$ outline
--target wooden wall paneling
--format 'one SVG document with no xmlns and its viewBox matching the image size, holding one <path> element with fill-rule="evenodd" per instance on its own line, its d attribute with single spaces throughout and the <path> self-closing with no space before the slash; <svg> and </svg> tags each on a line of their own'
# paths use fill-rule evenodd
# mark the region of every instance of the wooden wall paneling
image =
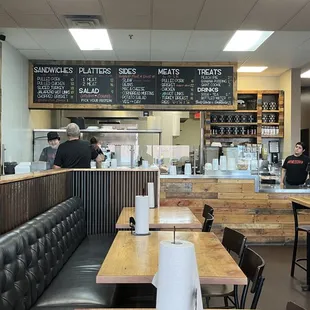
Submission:
<svg viewBox="0 0 310 310">
<path fill-rule="evenodd" d="M 54 174 L 47 176 L 0 184 L 0 235 L 11 230 L 22 224 L 72 196 L 72 185 L 71 187 L 72 177 L 71 171 L 66 173 Z"/>
<path fill-rule="evenodd" d="M 294 235 L 294 223 L 291 206 L 290 197 L 297 195 L 295 194 L 281 194 L 255 193 L 254 180 L 244 180 L 240 179 L 236 180 L 226 179 L 187 179 L 184 186 L 176 186 L 183 183 L 185 179 L 161 179 L 161 207 L 178 206 L 188 206 L 199 220 L 203 222 L 202 213 L 204 204 L 208 204 L 215 209 L 215 218 L 212 230 L 221 239 L 225 225 L 243 233 L 247 236 L 250 243 L 279 243 L 283 244 L 292 242 Z M 300 216 L 300 221 L 304 224 L 309 224 L 310 220 L 310 211 L 305 214 Z M 301 235 L 301 240 L 305 241 L 305 236 Z M 299 194 L 302 197 L 310 195 Z"/>
</svg>

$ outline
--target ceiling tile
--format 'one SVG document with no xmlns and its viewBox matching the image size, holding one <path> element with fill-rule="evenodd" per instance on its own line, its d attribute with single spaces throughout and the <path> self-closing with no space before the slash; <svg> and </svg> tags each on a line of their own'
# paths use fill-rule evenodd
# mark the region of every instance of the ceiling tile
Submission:
<svg viewBox="0 0 310 310">
<path fill-rule="evenodd" d="M 218 53 L 217 51 L 204 51 L 206 52 L 200 51 L 187 51 L 184 56 L 183 61 L 194 61 L 192 62 L 200 61 L 211 62 L 215 61 L 216 57 L 217 57 Z"/>
<path fill-rule="evenodd" d="M 18 0 L 1 0 L 0 2 L 3 7 L 10 15 L 19 14 L 53 14 L 53 11 L 45 0 L 28 0 L 24 1 Z"/>
<path fill-rule="evenodd" d="M 115 52 L 119 61 L 150 61 L 150 52 L 148 51 L 133 51 L 123 50 L 119 50 Z"/>
<path fill-rule="evenodd" d="M 17 14 L 13 15 L 13 17 L 16 21 L 19 26 L 23 28 L 43 28 L 48 29 L 63 28 L 63 26 L 55 15 L 49 14 L 48 15 L 42 14 L 35 15 L 29 14 Z"/>
<path fill-rule="evenodd" d="M 57 50 L 52 49 L 48 49 L 47 52 L 51 55 L 52 59 L 57 60 L 85 60 L 85 58 L 83 54 L 80 50 L 66 49 L 61 50 L 57 49 Z"/>
<path fill-rule="evenodd" d="M 215 60 L 217 62 L 236 62 L 241 63 L 245 61 L 250 57 L 251 53 L 252 52 L 223 52 L 223 51 L 219 53 Z"/>
<path fill-rule="evenodd" d="M 102 13 L 102 8 L 99 2 L 101 0 L 86 0 L 88 1 L 82 0 L 48 0 L 49 3 L 52 8 L 55 12 L 56 14 L 63 15 L 101 15 Z"/>
<path fill-rule="evenodd" d="M 1 0 L 0 2 L 0 15 L 6 14 L 6 12 L 1 5 Z"/>
<path fill-rule="evenodd" d="M 202 11 L 196 27 L 197 30 L 237 30 L 240 26 L 247 15 L 250 11 L 257 0 L 207 0 Z"/>
<path fill-rule="evenodd" d="M 151 25 L 151 0 L 132 0 L 128 1 L 118 0 L 101 0 L 103 7 L 105 19 L 105 23 L 109 29 L 150 29 Z"/>
<path fill-rule="evenodd" d="M 259 0 L 242 24 L 241 29 L 246 29 L 253 30 L 251 29 L 262 30 L 278 30 L 282 27 L 301 9 L 308 3 L 308 0 L 271 0 Z"/>
<path fill-rule="evenodd" d="M 14 20 L 15 19 L 13 19 L 7 14 L 0 14 L 0 27 L 6 27 L 10 28 L 11 27 L 13 28 L 18 27 L 18 26 Z"/>
<path fill-rule="evenodd" d="M 110 61 L 116 61 L 117 59 L 117 58 L 114 51 L 82 51 L 83 54 L 86 60 L 93 60 Z"/>
<path fill-rule="evenodd" d="M 205 52 L 206 51 L 222 51 L 230 38 L 231 38 L 234 33 L 234 31 L 193 31 L 188 45 L 187 51 Z"/>
<path fill-rule="evenodd" d="M 152 30 L 151 33 L 151 46 L 152 50 L 154 48 L 158 50 L 167 51 L 179 51 L 184 53 L 188 45 L 191 34 L 191 31 L 171 30 Z"/>
<path fill-rule="evenodd" d="M 184 56 L 184 53 L 178 51 L 172 52 L 174 51 L 164 51 L 152 50 L 151 56 L 151 60 L 154 61 L 182 61 Z"/>
<path fill-rule="evenodd" d="M 22 54 L 27 58 L 33 60 L 50 60 L 53 58 L 44 50 L 25 50 L 21 49 L 23 50 L 19 50 L 21 54 Z"/>
<path fill-rule="evenodd" d="M 67 29 L 26 29 L 26 30 L 31 37 L 44 49 L 51 49 L 55 50 L 59 49 L 60 50 L 67 49 L 78 50 L 78 47 L 73 38 Z"/>
<path fill-rule="evenodd" d="M 195 27 L 205 0 L 197 0 L 193 1 L 183 0 L 157 0 L 153 2 L 153 25 L 152 29 L 156 29 L 187 30 L 193 30 Z"/>
<path fill-rule="evenodd" d="M 6 40 L 14 47 L 18 49 L 42 49 L 24 29 L 10 28 L 0 28 L 0 32 L 6 35 Z"/>
<path fill-rule="evenodd" d="M 143 51 L 150 51 L 151 31 L 149 30 L 122 30 L 112 29 L 108 31 L 111 42 L 112 43 L 113 49 L 118 50 L 118 49 L 135 51 L 138 52 L 142 50 Z M 130 40 L 130 35 L 132 35 L 131 39 Z"/>
<path fill-rule="evenodd" d="M 310 17 L 309 19 L 310 13 L 310 3 L 307 5 L 297 14 L 282 28 L 282 30 L 293 31 L 306 31 L 310 29 Z"/>
</svg>

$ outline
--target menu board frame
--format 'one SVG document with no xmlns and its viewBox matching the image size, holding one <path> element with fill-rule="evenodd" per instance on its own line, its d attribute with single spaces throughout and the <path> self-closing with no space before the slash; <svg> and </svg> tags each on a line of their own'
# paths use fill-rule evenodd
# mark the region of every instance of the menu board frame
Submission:
<svg viewBox="0 0 310 310">
<path fill-rule="evenodd" d="M 224 110 L 232 111 L 237 109 L 237 63 L 216 63 L 198 62 L 200 63 L 192 62 L 188 63 L 172 62 L 124 62 L 92 61 L 61 61 L 57 62 L 41 62 L 29 63 L 29 89 L 28 93 L 29 99 L 29 109 L 47 109 L 54 110 L 52 109 L 63 110 L 69 109 L 82 110 L 86 109 L 89 110 L 134 110 L 157 111 L 201 111 Z M 154 104 L 120 104 L 116 103 L 110 104 L 95 104 L 73 103 L 35 103 L 33 99 L 34 97 L 34 80 L 33 67 L 36 65 L 45 65 L 55 66 L 59 65 L 78 66 L 120 66 L 129 67 L 127 66 L 139 67 L 143 66 L 150 67 L 188 67 L 201 68 L 224 67 L 233 67 L 233 101 L 231 105 L 223 104 L 212 105 L 202 104 L 162 104 L 154 102 Z"/>
</svg>

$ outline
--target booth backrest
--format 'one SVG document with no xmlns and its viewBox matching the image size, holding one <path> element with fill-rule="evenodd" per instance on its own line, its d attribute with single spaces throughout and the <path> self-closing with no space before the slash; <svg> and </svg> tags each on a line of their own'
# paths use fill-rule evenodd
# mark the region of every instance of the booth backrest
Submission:
<svg viewBox="0 0 310 310">
<path fill-rule="evenodd" d="M 0 236 L 0 310 L 28 310 L 34 304 L 63 266 L 78 246 L 86 236 L 86 228 L 83 207 L 80 198 L 76 197 L 72 197 L 10 232 Z"/>
</svg>

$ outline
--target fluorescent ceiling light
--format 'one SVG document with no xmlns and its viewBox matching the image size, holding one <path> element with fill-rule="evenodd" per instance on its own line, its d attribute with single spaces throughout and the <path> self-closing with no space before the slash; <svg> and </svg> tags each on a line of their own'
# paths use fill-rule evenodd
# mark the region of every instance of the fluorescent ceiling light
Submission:
<svg viewBox="0 0 310 310">
<path fill-rule="evenodd" d="M 310 70 L 306 71 L 305 72 L 301 74 L 301 78 L 310 78 Z"/>
<path fill-rule="evenodd" d="M 106 29 L 79 29 L 73 28 L 68 30 L 70 31 L 70 32 L 73 37 L 81 50 L 111 50 L 113 49 L 110 41 L 108 33 Z"/>
<path fill-rule="evenodd" d="M 254 51 L 266 40 L 273 34 L 273 31 L 252 31 L 244 30 L 246 31 L 240 30 L 242 31 L 239 30 L 235 32 L 235 33 L 226 46 L 225 45 L 224 51 Z"/>
<path fill-rule="evenodd" d="M 245 72 L 258 73 L 262 72 L 268 68 L 269 67 L 263 66 L 242 66 L 236 71 L 241 72 Z"/>
</svg>

